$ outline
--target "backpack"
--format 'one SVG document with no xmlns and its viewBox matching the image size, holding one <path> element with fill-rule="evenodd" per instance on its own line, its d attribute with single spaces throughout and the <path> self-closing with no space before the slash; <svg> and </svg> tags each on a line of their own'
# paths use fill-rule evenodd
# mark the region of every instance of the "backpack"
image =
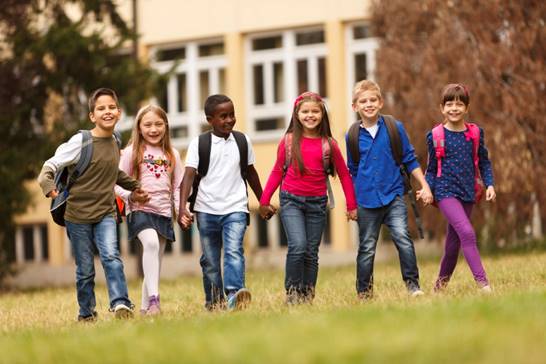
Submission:
<svg viewBox="0 0 546 364">
<path fill-rule="evenodd" d="M 483 185 L 481 181 L 479 169 L 479 157 L 478 152 L 480 137 L 480 131 L 478 126 L 473 123 L 464 123 L 468 131 L 465 134 L 467 140 L 471 138 L 473 146 L 473 159 L 475 171 L 475 182 L 474 186 L 475 194 L 475 201 L 479 202 L 483 195 Z M 433 144 L 437 161 L 437 172 L 436 177 L 441 177 L 442 173 L 442 160 L 445 156 L 445 134 L 443 124 L 439 124 L 432 129 L 432 134 Z"/>
<path fill-rule="evenodd" d="M 328 205 L 330 209 L 335 208 L 335 201 L 333 192 L 328 176 L 334 174 L 333 167 L 333 163 L 331 163 L 331 138 L 330 137 L 326 138 L 322 138 L 322 156 L 323 168 L 326 175 L 327 188 L 328 194 Z M 292 141 L 293 133 L 286 133 L 284 143 L 285 141 L 285 160 L 283 166 L 283 180 L 285 176 L 289 167 L 292 163 Z"/>
<path fill-rule="evenodd" d="M 190 211 L 193 213 L 199 185 L 201 179 L 207 174 L 210 162 L 211 147 L 212 141 L 212 132 L 208 130 L 208 132 L 201 134 L 198 139 L 198 148 L 199 162 L 196 175 L 193 182 L 191 195 L 187 198 L 190 205 Z M 240 164 L 240 170 L 241 176 L 246 186 L 248 173 L 248 144 L 244 133 L 238 131 L 232 130 L 232 132 L 239 150 Z M 249 221 L 249 217 L 247 214 L 247 224 Z"/>
<path fill-rule="evenodd" d="M 394 161 L 399 166 L 401 174 L 403 178 L 404 188 L 404 194 L 408 194 L 414 214 L 419 235 L 422 240 L 424 237 L 422 223 L 416 201 L 415 194 L 411 185 L 410 173 L 402 162 L 403 153 L 402 148 L 402 144 L 399 131 L 396 123 L 396 119 L 391 115 L 382 115 L 389 137 L 390 144 Z M 348 133 L 348 150 L 357 168 L 360 160 L 359 140 L 360 126 L 360 121 L 356 121 L 350 126 Z"/>
<path fill-rule="evenodd" d="M 93 152 L 93 142 L 92 135 L 90 130 L 81 130 L 78 132 L 82 134 L 82 145 L 80 154 L 80 158 L 71 174 L 69 172 L 67 165 L 55 174 L 54 181 L 56 188 L 58 192 L 58 196 L 51 200 L 50 212 L 55 223 L 61 226 L 65 226 L 65 222 L 64 217 L 66 208 L 66 204 L 69 194 L 70 189 L 80 175 L 81 175 L 85 172 L 91 161 Z M 118 131 L 114 131 L 114 135 L 119 149 L 121 146 L 121 137 Z"/>
</svg>

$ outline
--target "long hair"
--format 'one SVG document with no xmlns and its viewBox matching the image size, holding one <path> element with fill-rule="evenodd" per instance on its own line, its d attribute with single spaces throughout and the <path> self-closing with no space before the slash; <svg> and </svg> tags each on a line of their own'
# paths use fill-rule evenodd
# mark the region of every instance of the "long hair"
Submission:
<svg viewBox="0 0 546 364">
<path fill-rule="evenodd" d="M 143 156 L 146 143 L 140 131 L 140 124 L 143 118 L 147 113 L 152 112 L 165 122 L 165 133 L 161 141 L 161 148 L 169 162 L 168 169 L 170 173 L 172 182 L 175 161 L 171 146 L 169 126 L 168 118 L 166 112 L 161 107 L 154 105 L 146 105 L 139 110 L 136 116 L 132 131 L 131 137 L 128 143 L 128 145 L 132 146 L 132 153 L 131 174 L 137 181 L 140 177 L 140 166 L 143 162 Z"/>
<path fill-rule="evenodd" d="M 291 118 L 289 125 L 285 134 L 292 133 L 292 143 L 291 147 L 292 157 L 292 162 L 298 169 L 301 174 L 305 174 L 305 167 L 303 163 L 303 159 L 301 153 L 301 140 L 303 133 L 303 127 L 297 116 L 302 104 L 305 102 L 314 102 L 319 105 L 322 110 L 322 118 L 321 122 L 318 126 L 319 135 L 323 138 L 332 138 L 329 119 L 325 103 L 320 95 L 316 93 L 307 91 L 297 97 L 295 101 Z M 333 157 L 329 160 L 333 167 Z M 335 171 L 335 167 L 331 169 Z"/>
</svg>

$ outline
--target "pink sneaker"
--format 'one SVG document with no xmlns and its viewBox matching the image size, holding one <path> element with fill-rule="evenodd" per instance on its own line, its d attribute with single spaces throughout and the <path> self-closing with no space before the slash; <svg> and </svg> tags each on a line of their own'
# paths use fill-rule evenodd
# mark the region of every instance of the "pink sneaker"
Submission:
<svg viewBox="0 0 546 364">
<path fill-rule="evenodd" d="M 149 306 L 146 312 L 146 315 L 151 315 L 151 316 L 160 314 L 161 313 L 159 296 L 150 296 L 149 299 Z"/>
</svg>

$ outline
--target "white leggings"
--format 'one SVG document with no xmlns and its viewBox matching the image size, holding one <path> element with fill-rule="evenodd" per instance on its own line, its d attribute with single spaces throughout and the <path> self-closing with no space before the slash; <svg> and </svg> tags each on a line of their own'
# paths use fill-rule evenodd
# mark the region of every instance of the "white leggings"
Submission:
<svg viewBox="0 0 546 364">
<path fill-rule="evenodd" d="M 149 297 L 153 295 L 155 296 L 159 295 L 159 278 L 161 266 L 161 262 L 165 249 L 166 243 L 166 239 L 158 234 L 154 229 L 145 229 L 138 233 L 138 237 L 143 247 L 143 256 L 142 261 L 144 278 L 142 286 L 142 309 L 147 309 L 149 305 Z"/>
</svg>

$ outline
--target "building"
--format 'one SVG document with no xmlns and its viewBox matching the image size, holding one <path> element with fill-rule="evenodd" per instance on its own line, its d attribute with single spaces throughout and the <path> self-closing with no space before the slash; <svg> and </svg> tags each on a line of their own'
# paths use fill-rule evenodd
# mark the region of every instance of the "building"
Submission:
<svg viewBox="0 0 546 364">
<path fill-rule="evenodd" d="M 190 140 L 208 127 L 202 109 L 204 99 L 211 93 L 225 93 L 234 100 L 238 129 L 250 135 L 256 156 L 256 168 L 264 185 L 275 159 L 277 146 L 290 118 L 293 101 L 299 93 L 308 90 L 317 91 L 326 98 L 335 138 L 343 145 L 343 135 L 355 117 L 350 107 L 352 87 L 357 80 L 373 77 L 377 40 L 370 36 L 367 20 L 369 16 L 369 1 L 356 0 L 334 1 L 330 0 L 298 1 L 279 0 L 272 2 L 249 0 L 228 1 L 208 0 L 141 0 L 137 1 L 120 1 L 120 10 L 131 20 L 132 4 L 136 3 L 137 25 L 140 36 L 137 53 L 161 72 L 175 70 L 155 100 L 168 111 L 174 144 L 183 156 Z M 28 187 L 35 194 L 34 203 L 25 214 L 17 217 L 16 260 L 20 273 L 14 283 L 21 285 L 73 282 L 73 266 L 69 243 L 64 230 L 53 223 L 48 214 L 49 201 L 43 198 L 36 182 L 30 181 Z M 252 214 L 245 244 L 249 265 L 283 265 L 286 242 L 277 216 L 266 223 L 258 217 L 256 200 L 252 195 L 250 203 Z M 321 249 L 321 262 L 346 261 L 355 257 L 356 224 L 346 222 L 344 199 L 339 181 L 332 182 L 338 207 L 330 211 Z M 196 233 L 177 231 L 178 240 L 168 249 L 162 272 L 165 277 L 198 271 L 199 241 Z M 136 269 L 136 246 L 126 241 L 126 229 L 121 227 L 121 248 L 128 276 L 134 276 Z M 132 118 L 127 118 L 118 124 L 121 130 L 130 129 Z"/>
</svg>

